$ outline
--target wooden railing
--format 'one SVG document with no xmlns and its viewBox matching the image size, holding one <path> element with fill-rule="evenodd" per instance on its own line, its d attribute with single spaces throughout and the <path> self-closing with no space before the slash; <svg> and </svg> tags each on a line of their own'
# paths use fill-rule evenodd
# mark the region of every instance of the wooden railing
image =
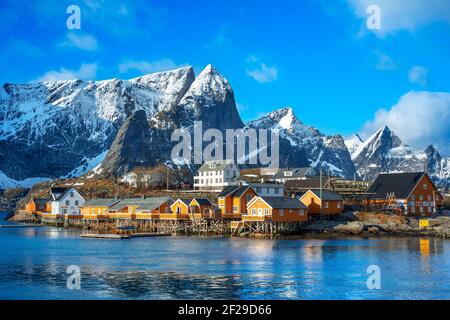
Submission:
<svg viewBox="0 0 450 320">
<path fill-rule="evenodd" d="M 272 220 L 272 216 L 270 215 L 258 216 L 260 215 L 242 215 L 242 221 L 270 221 Z"/>
</svg>

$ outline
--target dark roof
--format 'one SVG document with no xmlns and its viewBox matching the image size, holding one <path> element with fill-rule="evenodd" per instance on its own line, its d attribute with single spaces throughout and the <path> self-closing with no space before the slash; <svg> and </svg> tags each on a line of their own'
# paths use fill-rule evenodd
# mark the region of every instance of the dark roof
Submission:
<svg viewBox="0 0 450 320">
<path fill-rule="evenodd" d="M 83 206 L 86 207 L 110 207 L 119 202 L 120 201 L 122 200 L 118 199 L 113 199 L 101 198 L 97 198 L 99 199 L 95 199 L 87 200 Z"/>
<path fill-rule="evenodd" d="M 301 180 L 287 180 L 285 183 L 285 188 L 289 190 L 304 190 L 306 191 L 310 189 L 320 189 L 320 177 L 310 177 L 312 178 L 308 178 Z M 325 176 L 326 177 L 322 177 L 322 188 L 325 188 L 329 182 L 329 177 Z"/>
<path fill-rule="evenodd" d="M 65 187 L 51 187 L 51 192 L 52 198 L 54 201 L 58 201 L 58 199 L 60 199 L 65 192 L 71 188 Z"/>
<path fill-rule="evenodd" d="M 189 205 L 192 200 L 192 198 L 190 199 L 185 199 L 187 198 L 183 199 L 177 199 L 179 200 L 185 204 L 185 205 L 189 206 Z"/>
<path fill-rule="evenodd" d="M 423 176 L 425 172 L 408 172 L 404 173 L 400 173 L 380 174 L 367 190 L 368 193 L 373 193 L 372 198 L 377 199 L 386 199 L 388 193 L 394 193 L 397 199 L 406 199 L 410 194 L 413 190 L 416 185 Z"/>
<path fill-rule="evenodd" d="M 197 201 L 199 205 L 212 205 L 212 204 L 209 199 L 205 198 L 196 198 L 192 199 Z"/>
<path fill-rule="evenodd" d="M 288 209 L 307 209 L 307 205 L 306 207 L 298 198 L 293 198 L 273 197 L 261 197 L 261 200 L 262 199 L 273 208 Z"/>
<path fill-rule="evenodd" d="M 224 197 L 237 191 L 240 187 L 238 186 L 226 186 L 218 195 L 218 197 Z"/>
<path fill-rule="evenodd" d="M 35 204 L 42 205 L 43 205 L 49 202 L 50 201 L 52 200 L 49 198 L 34 198 L 33 200 Z"/>
<path fill-rule="evenodd" d="M 240 197 L 246 192 L 248 188 L 252 188 L 251 187 L 247 185 L 248 186 L 228 186 L 223 189 L 219 194 L 218 197 L 224 197 L 229 195 L 235 197 Z"/>
<path fill-rule="evenodd" d="M 171 197 L 147 197 L 149 198 L 135 197 L 137 198 L 132 198 L 124 199 L 117 203 L 113 205 L 110 209 L 111 211 L 115 211 L 120 210 L 128 206 L 137 206 L 137 211 L 142 210 L 152 210 L 158 207 L 162 204 L 167 201 L 171 201 Z"/>
<path fill-rule="evenodd" d="M 338 193 L 327 190 L 322 189 L 322 200 L 327 201 L 339 201 L 343 200 L 342 198 Z M 320 189 L 311 189 L 310 191 L 313 193 L 320 199 Z"/>
</svg>

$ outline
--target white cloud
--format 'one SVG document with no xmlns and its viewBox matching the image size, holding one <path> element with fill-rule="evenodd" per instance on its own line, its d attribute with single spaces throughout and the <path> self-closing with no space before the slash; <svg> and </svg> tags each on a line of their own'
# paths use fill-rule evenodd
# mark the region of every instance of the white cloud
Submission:
<svg viewBox="0 0 450 320">
<path fill-rule="evenodd" d="M 98 49 L 98 44 L 97 40 L 94 36 L 87 34 L 82 34 L 84 35 L 76 34 L 75 32 L 71 32 L 66 35 L 66 40 L 61 44 L 64 46 L 69 46 L 78 48 L 83 50 L 90 51 L 94 51 Z"/>
<path fill-rule="evenodd" d="M 178 65 L 170 59 L 165 58 L 167 59 L 163 59 L 155 61 L 147 61 L 143 60 L 139 61 L 132 60 L 128 60 L 124 62 L 119 65 L 119 70 L 121 73 L 125 73 L 131 70 L 136 70 L 140 72 L 145 74 L 164 71 L 176 69 L 188 65 L 184 64 Z"/>
<path fill-rule="evenodd" d="M 270 67 L 265 64 L 266 63 L 261 62 L 258 58 L 254 56 L 251 56 L 247 58 L 247 63 L 250 63 L 256 65 L 254 68 L 246 70 L 247 75 L 253 78 L 257 81 L 261 83 L 266 83 L 276 81 L 278 78 L 278 70 L 276 66 L 272 66 Z"/>
<path fill-rule="evenodd" d="M 366 20 L 369 15 L 366 12 L 368 6 L 373 5 L 379 6 L 381 10 L 381 29 L 375 31 L 377 35 L 382 36 L 400 30 L 413 31 L 420 27 L 436 22 L 441 22 L 450 23 L 450 1 L 436 0 L 384 0 L 347 0 L 348 3 L 355 15 L 362 19 L 364 29 L 366 25 Z"/>
<path fill-rule="evenodd" d="M 387 125 L 406 143 L 415 147 L 424 148 L 431 144 L 435 145 L 443 154 L 450 155 L 450 93 L 446 92 L 426 92 L 428 91 L 416 92 L 412 91 L 403 95 L 397 103 L 388 110 L 384 109 L 379 109 L 376 113 L 373 120 L 369 121 L 364 125 L 361 134 L 365 139 L 381 127 Z"/>
<path fill-rule="evenodd" d="M 377 70 L 386 71 L 390 71 L 395 70 L 399 67 L 397 65 L 392 58 L 385 54 L 378 52 L 376 53 L 377 57 L 377 60 L 376 68 Z"/>
<path fill-rule="evenodd" d="M 426 86 L 428 82 L 427 77 L 428 69 L 422 66 L 413 66 L 409 71 L 409 80 L 411 83 L 415 83 L 421 86 Z"/>
<path fill-rule="evenodd" d="M 72 80 L 76 79 L 89 80 L 95 80 L 97 71 L 97 66 L 96 62 L 91 64 L 82 64 L 78 70 L 72 70 L 62 67 L 58 70 L 54 70 L 46 72 L 46 73 L 37 79 L 31 82 L 46 81 Z"/>
</svg>

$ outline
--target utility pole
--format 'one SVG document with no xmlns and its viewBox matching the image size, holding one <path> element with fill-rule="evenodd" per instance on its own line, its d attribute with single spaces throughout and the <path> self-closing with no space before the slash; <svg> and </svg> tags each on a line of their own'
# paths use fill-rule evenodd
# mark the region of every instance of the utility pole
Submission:
<svg viewBox="0 0 450 320">
<path fill-rule="evenodd" d="M 169 184 L 170 174 L 169 169 L 170 168 L 166 167 L 167 171 L 166 182 L 166 189 L 168 192 L 169 188 Z"/>
<path fill-rule="evenodd" d="M 320 214 L 322 214 L 322 205 L 323 201 L 322 182 L 322 169 L 320 169 Z"/>
</svg>

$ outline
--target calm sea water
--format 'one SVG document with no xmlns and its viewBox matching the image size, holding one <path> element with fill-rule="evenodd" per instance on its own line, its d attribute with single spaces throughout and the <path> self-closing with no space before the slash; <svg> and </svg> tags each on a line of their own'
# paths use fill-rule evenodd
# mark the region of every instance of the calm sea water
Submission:
<svg viewBox="0 0 450 320">
<path fill-rule="evenodd" d="M 337 239 L 265 240 L 193 237 L 173 237 L 118 240 L 80 239 L 79 232 L 46 227 L 40 228 L 0 229 L 0 299 L 336 299 L 450 299 L 450 241 L 437 239 L 401 238 L 375 239 L 353 238 Z M 367 268 L 371 265 L 378 265 L 381 270 L 381 290 L 371 290 L 367 288 Z M 81 271 L 81 290 L 71 290 L 67 288 L 67 268 L 71 265 L 78 265 Z"/>
</svg>

